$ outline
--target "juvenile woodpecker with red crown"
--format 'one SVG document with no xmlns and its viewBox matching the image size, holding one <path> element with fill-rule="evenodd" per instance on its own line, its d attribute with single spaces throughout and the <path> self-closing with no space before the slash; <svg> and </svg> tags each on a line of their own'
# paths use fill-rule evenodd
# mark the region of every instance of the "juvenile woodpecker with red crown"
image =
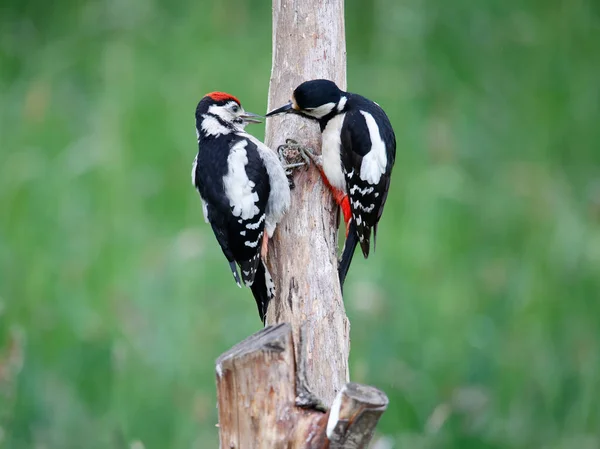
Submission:
<svg viewBox="0 0 600 449">
<path fill-rule="evenodd" d="M 260 116 L 246 111 L 234 96 L 221 92 L 212 92 L 203 97 L 197 106 L 195 114 L 197 136 L 199 149 L 192 168 L 192 183 L 200 194 L 205 221 L 210 224 L 217 240 L 229 264 L 236 283 L 241 287 L 241 282 L 250 287 L 257 304 L 260 317 L 264 324 L 267 307 L 275 292 L 274 284 L 265 263 L 267 255 L 267 243 L 290 204 L 290 189 L 284 168 L 275 153 L 245 130 L 245 126 L 250 123 L 261 123 Z M 241 270 L 241 281 L 237 268 L 236 263 Z"/>
<path fill-rule="evenodd" d="M 375 248 L 377 225 L 381 217 L 388 193 L 392 168 L 395 160 L 396 146 L 395 134 L 387 115 L 378 104 L 359 95 L 340 90 L 333 81 L 318 79 L 305 82 L 297 86 L 289 103 L 268 113 L 267 117 L 282 113 L 294 113 L 318 121 L 322 134 L 322 156 L 306 153 L 318 167 L 325 182 L 331 190 L 337 203 L 342 209 L 346 226 L 346 240 L 339 266 L 339 277 L 342 287 L 351 262 L 355 248 L 359 242 L 364 256 L 368 259 L 372 229 Z"/>
</svg>

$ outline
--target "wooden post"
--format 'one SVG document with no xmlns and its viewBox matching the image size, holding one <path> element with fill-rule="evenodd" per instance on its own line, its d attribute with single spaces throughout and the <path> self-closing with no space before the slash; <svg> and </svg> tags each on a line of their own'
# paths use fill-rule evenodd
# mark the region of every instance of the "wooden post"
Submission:
<svg viewBox="0 0 600 449">
<path fill-rule="evenodd" d="M 338 278 L 337 242 L 338 208 L 315 167 L 295 172 L 291 207 L 270 242 L 268 264 L 276 286 L 276 297 L 269 306 L 267 316 L 268 327 L 235 346 L 217 360 L 217 388 L 221 449 L 363 449 L 367 447 L 379 418 L 387 406 L 387 396 L 375 388 L 348 382 L 349 328 Z M 273 61 L 268 104 L 269 110 L 288 102 L 295 87 L 305 80 L 324 78 L 335 81 L 341 89 L 346 89 L 346 62 L 343 0 L 273 0 Z M 265 143 L 275 150 L 289 138 L 320 153 L 321 133 L 315 122 L 291 114 L 270 118 L 267 122 Z M 330 407 L 327 413 L 319 411 Z"/>
<path fill-rule="evenodd" d="M 330 405 L 337 393 L 348 380 L 349 324 L 346 316 L 337 272 L 338 262 L 338 208 L 316 169 L 312 166 L 307 172 L 301 168 L 296 171 L 290 211 L 280 224 L 270 247 L 269 264 L 277 289 L 277 297 L 268 308 L 267 324 L 287 322 L 292 325 L 299 368 L 310 391 L 326 405 Z M 343 0 L 273 0 L 273 61 L 268 104 L 269 110 L 284 104 L 290 100 L 294 88 L 302 82 L 310 79 L 325 78 L 335 81 L 341 89 L 346 89 L 346 60 Z M 289 138 L 320 152 L 321 134 L 317 123 L 291 114 L 272 117 L 267 120 L 265 144 L 275 150 Z"/>
<path fill-rule="evenodd" d="M 292 330 L 290 324 L 281 324 L 270 326 L 244 340 L 217 359 L 217 390 L 219 409 L 220 449 L 363 449 L 367 447 L 379 418 L 387 406 L 387 396 L 375 388 L 351 383 L 344 386 L 336 397 L 330 412 L 326 414 L 319 411 L 294 406 L 296 376 Z"/>
</svg>

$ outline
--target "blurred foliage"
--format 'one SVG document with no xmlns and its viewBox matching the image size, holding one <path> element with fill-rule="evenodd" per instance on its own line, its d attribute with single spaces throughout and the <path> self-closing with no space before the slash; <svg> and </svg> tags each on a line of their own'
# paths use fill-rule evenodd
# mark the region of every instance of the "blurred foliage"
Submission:
<svg viewBox="0 0 600 449">
<path fill-rule="evenodd" d="M 600 448 L 600 147 L 600 8 L 595 0 L 455 0 L 347 0 L 348 88 L 375 100 L 386 109 L 397 131 L 398 154 L 389 201 L 380 228 L 378 249 L 367 262 L 356 255 L 345 290 L 347 311 L 352 323 L 352 380 L 377 385 L 390 395 L 390 407 L 379 425 L 380 448 Z M 193 114 L 196 103 L 207 91 L 226 90 L 238 96 L 249 111 L 265 112 L 271 59 L 270 1 L 242 0 L 155 2 L 151 0 L 30 1 L 4 0 L 0 6 L 0 411 L 0 447 L 13 449 L 200 448 L 217 446 L 214 359 L 227 348 L 261 327 L 249 289 L 238 290 L 203 216 L 188 174 L 196 149 Z M 262 127 L 252 129 L 262 139 Z"/>
</svg>

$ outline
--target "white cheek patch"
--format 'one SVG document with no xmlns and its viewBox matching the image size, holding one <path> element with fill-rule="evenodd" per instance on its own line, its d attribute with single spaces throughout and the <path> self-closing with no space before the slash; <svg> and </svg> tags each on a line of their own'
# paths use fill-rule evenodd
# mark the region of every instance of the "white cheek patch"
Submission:
<svg viewBox="0 0 600 449">
<path fill-rule="evenodd" d="M 331 112 L 336 106 L 336 104 L 332 102 L 329 102 L 313 109 L 309 110 L 306 111 L 307 114 L 318 119 L 319 119 L 325 116 Z"/>
<path fill-rule="evenodd" d="M 218 136 L 222 134 L 228 134 L 232 131 L 221 124 L 217 118 L 208 114 L 204 114 L 201 126 L 203 131 L 207 135 Z"/>
<path fill-rule="evenodd" d="M 373 185 L 379 183 L 382 175 L 385 171 L 387 164 L 387 157 L 385 144 L 382 139 L 376 121 L 370 113 L 361 110 L 360 112 L 364 117 L 368 129 L 371 142 L 371 149 L 363 158 L 361 166 L 360 175 L 361 179 Z"/>
<path fill-rule="evenodd" d="M 217 116 L 226 122 L 231 122 L 233 118 L 233 117 L 231 113 L 225 106 L 211 105 L 208 109 L 207 113 Z"/>
<path fill-rule="evenodd" d="M 347 101 L 347 97 L 343 95 L 337 105 L 336 109 L 338 113 L 342 111 L 345 106 Z"/>
<path fill-rule="evenodd" d="M 256 185 L 248 178 L 245 167 L 248 162 L 246 149 L 247 141 L 243 140 L 234 145 L 231 149 L 227 160 L 228 168 L 228 173 L 223 177 L 223 181 L 226 195 L 229 200 L 233 215 L 244 220 L 250 219 L 260 212 L 256 204 L 259 199 L 258 194 L 252 190 Z"/>
</svg>

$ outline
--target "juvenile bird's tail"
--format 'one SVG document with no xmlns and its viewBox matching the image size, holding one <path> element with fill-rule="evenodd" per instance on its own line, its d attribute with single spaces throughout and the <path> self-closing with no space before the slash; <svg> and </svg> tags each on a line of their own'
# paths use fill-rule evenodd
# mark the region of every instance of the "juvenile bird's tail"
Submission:
<svg viewBox="0 0 600 449">
<path fill-rule="evenodd" d="M 359 241 L 357 231 L 356 221 L 353 218 L 350 222 L 348 234 L 344 246 L 341 259 L 338 268 L 340 286 L 343 292 L 343 285 L 351 263 L 355 249 Z"/>
<path fill-rule="evenodd" d="M 254 281 L 251 286 L 251 289 L 257 305 L 259 314 L 261 320 L 264 325 L 268 306 L 270 301 L 274 298 L 275 288 L 272 278 L 267 268 L 262 260 L 258 264 L 256 271 Z"/>
</svg>

